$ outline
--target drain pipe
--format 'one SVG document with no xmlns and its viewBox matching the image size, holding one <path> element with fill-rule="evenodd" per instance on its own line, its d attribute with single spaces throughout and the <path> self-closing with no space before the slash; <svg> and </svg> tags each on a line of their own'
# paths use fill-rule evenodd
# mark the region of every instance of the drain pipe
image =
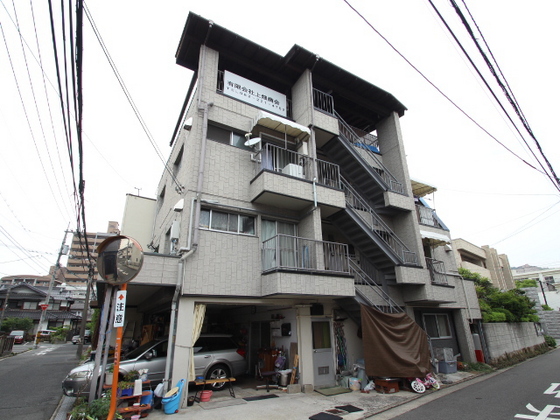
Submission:
<svg viewBox="0 0 560 420">
<path fill-rule="evenodd" d="M 172 301 L 169 333 L 168 342 L 169 355 L 166 359 L 165 372 L 163 381 L 165 392 L 169 391 L 171 383 L 171 363 L 174 353 L 174 338 L 176 334 L 176 320 L 178 315 L 177 308 L 177 304 L 183 279 L 184 268 L 184 264 L 187 258 L 191 256 L 195 252 L 196 248 L 193 248 L 181 256 L 178 265 L 177 281 Z"/>
</svg>

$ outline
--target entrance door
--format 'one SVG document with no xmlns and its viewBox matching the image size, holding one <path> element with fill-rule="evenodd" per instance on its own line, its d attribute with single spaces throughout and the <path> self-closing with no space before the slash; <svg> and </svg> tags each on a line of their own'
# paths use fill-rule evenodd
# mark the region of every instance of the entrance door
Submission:
<svg viewBox="0 0 560 420">
<path fill-rule="evenodd" d="M 314 382 L 315 388 L 327 387 L 335 385 L 335 379 L 334 362 L 333 349 L 331 335 L 331 325 L 329 319 L 317 319 L 312 322 L 313 359 L 314 369 Z"/>
</svg>

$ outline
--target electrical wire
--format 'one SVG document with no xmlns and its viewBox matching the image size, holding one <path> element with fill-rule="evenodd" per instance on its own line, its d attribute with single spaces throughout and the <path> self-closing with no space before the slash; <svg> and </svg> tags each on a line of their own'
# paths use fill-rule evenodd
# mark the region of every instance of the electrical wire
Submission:
<svg viewBox="0 0 560 420">
<path fill-rule="evenodd" d="M 347 0 L 343 0 L 373 31 L 411 67 L 427 82 L 460 112 L 480 129 L 501 146 L 510 153 L 527 165 L 538 172 L 543 173 L 539 169 L 518 155 L 499 140 L 481 125 L 472 117 L 440 89 L 394 46 L 355 8 Z M 556 187 L 560 190 L 560 186 Z"/>
<path fill-rule="evenodd" d="M 134 102 L 131 95 L 126 86 L 107 48 L 92 16 L 86 4 L 84 2 L 84 8 L 86 16 L 103 51 L 113 71 L 121 88 L 142 128 L 161 162 L 163 163 L 165 169 L 169 174 L 175 184 L 178 191 L 182 191 L 184 187 L 182 186 L 160 151 L 147 125 L 142 117 L 140 112 Z"/>
<path fill-rule="evenodd" d="M 560 192 L 560 181 L 553 168 L 543 151 L 520 107 L 517 101 L 512 93 L 508 83 L 501 80 L 494 66 L 480 45 L 477 38 L 464 15 L 454 0 L 450 0 L 451 3 L 472 40 L 497 83 L 501 89 L 520 120 L 523 126 L 534 141 L 551 174 L 547 173 L 544 167 L 533 151 L 529 146 L 521 133 L 513 122 L 513 120 L 507 111 L 506 112 L 501 103 L 497 98 L 491 88 L 487 86 L 496 100 L 500 105 L 508 118 L 512 123 L 531 152 L 548 177 Z M 460 44 L 455 36 L 431 0 L 428 0 L 438 15 L 452 34 L 455 40 Z M 480 77 L 486 82 L 466 51 L 461 47 L 464 53 L 475 68 Z M 476 26 L 480 35 L 483 35 L 469 11 L 469 14 Z M 505 81 L 505 78 L 501 70 L 499 72 Z M 488 44 L 484 41 L 487 48 L 490 51 Z M 492 53 L 492 57 L 496 63 L 495 58 Z M 463 4 L 467 5 L 463 0 Z"/>
</svg>

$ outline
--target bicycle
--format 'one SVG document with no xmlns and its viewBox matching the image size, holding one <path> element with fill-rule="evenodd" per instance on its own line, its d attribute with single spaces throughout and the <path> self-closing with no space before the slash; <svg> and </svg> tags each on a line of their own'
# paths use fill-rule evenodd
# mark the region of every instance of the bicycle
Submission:
<svg viewBox="0 0 560 420">
<path fill-rule="evenodd" d="M 432 388 L 436 390 L 440 390 L 440 385 L 436 378 L 432 376 L 429 372 L 424 379 L 419 378 L 415 378 L 410 381 L 410 385 L 413 391 L 417 393 L 424 393 L 428 389 Z"/>
</svg>

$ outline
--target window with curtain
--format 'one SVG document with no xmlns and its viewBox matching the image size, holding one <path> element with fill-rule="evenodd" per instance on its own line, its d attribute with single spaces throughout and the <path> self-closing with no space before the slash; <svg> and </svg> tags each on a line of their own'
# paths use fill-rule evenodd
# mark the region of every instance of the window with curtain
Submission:
<svg viewBox="0 0 560 420">
<path fill-rule="evenodd" d="M 292 223 L 263 219 L 261 229 L 261 238 L 264 244 L 263 251 L 263 269 L 267 269 L 279 267 L 295 267 L 296 261 L 296 225 Z M 280 234 L 289 235 L 277 237 L 277 240 L 268 240 L 275 237 Z"/>
</svg>

